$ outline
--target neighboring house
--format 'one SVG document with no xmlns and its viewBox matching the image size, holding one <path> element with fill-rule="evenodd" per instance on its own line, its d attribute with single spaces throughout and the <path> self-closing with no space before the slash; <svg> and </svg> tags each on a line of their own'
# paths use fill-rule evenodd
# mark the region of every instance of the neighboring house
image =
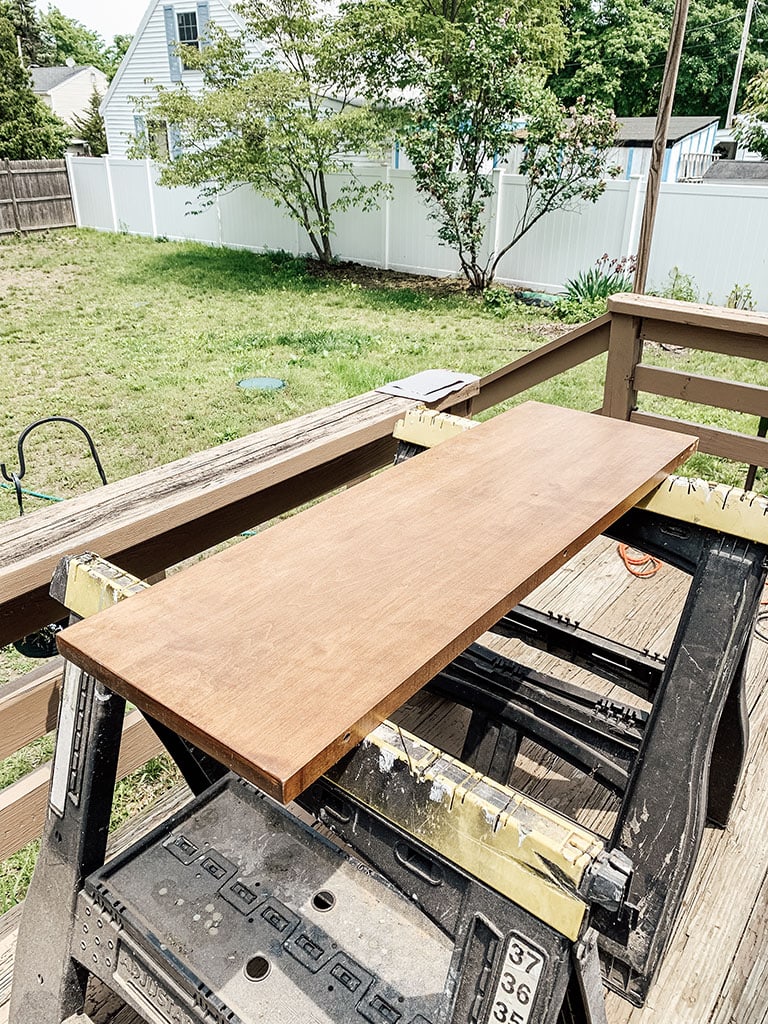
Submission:
<svg viewBox="0 0 768 1024">
<path fill-rule="evenodd" d="M 662 182 L 670 182 L 699 179 L 714 160 L 713 153 L 717 136 L 718 118 L 709 116 L 670 117 L 662 172 Z M 621 119 L 616 148 L 611 152 L 612 161 L 621 167 L 627 179 L 633 176 L 647 176 L 650 165 L 651 149 L 655 132 L 656 117 L 631 117 Z"/>
<path fill-rule="evenodd" d="M 73 118 L 85 114 L 94 89 L 102 96 L 107 92 L 108 83 L 106 75 L 95 66 L 79 66 L 30 67 L 34 92 L 59 118 L 72 125 Z"/>
<path fill-rule="evenodd" d="M 134 136 L 144 134 L 153 144 L 160 156 L 173 155 L 175 143 L 173 128 L 164 122 L 147 122 L 137 108 L 137 98 L 154 96 L 155 86 L 173 87 L 176 83 L 182 84 L 194 94 L 202 89 L 202 73 L 184 67 L 183 58 L 178 51 L 179 47 L 188 46 L 199 48 L 205 45 L 208 23 L 212 21 L 225 31 L 235 33 L 244 30 L 245 25 L 226 0 L 207 0 L 203 3 L 192 0 L 151 0 L 139 26 L 100 107 L 105 122 L 109 154 L 116 156 L 125 156 Z"/>
<path fill-rule="evenodd" d="M 760 160 L 722 159 L 711 166 L 704 176 L 704 180 L 707 184 L 714 183 L 730 184 L 759 185 L 764 186 L 768 185 L 768 161 Z"/>
</svg>

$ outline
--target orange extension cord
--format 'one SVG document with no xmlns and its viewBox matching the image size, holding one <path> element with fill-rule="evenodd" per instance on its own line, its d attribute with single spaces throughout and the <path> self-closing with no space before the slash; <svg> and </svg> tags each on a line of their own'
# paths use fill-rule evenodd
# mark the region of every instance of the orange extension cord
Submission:
<svg viewBox="0 0 768 1024">
<path fill-rule="evenodd" d="M 629 554 L 630 547 L 623 543 L 617 543 L 617 550 L 626 568 L 634 576 L 642 579 L 654 577 L 661 568 L 663 563 L 658 559 L 640 551 L 637 557 Z M 761 626 L 768 621 L 768 611 L 758 611 L 754 627 L 754 634 L 762 641 L 768 643 L 768 633 L 764 632 Z M 768 605 L 768 598 L 764 598 L 760 603 L 761 608 Z M 766 581 L 765 587 L 768 588 L 768 581 Z"/>
<path fill-rule="evenodd" d="M 663 563 L 659 560 L 647 554 L 639 552 L 639 558 L 629 554 L 630 549 L 628 545 L 620 542 L 617 546 L 617 550 L 628 571 L 634 576 L 643 579 L 653 577 L 660 569 Z"/>
</svg>

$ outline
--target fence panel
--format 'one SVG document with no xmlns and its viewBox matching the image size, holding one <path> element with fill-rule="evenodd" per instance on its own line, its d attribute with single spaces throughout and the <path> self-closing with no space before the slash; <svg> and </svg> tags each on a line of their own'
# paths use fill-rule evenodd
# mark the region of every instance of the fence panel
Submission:
<svg viewBox="0 0 768 1024">
<path fill-rule="evenodd" d="M 64 160 L 43 160 L 11 161 L 5 160 L 0 165 L 0 178 L 2 182 L 0 189 L 0 234 L 45 230 L 76 225 L 66 164 Z"/>
<path fill-rule="evenodd" d="M 216 206 L 204 206 L 198 195 L 197 190 L 187 187 L 165 188 L 153 181 L 152 192 L 155 213 L 156 235 L 176 240 L 187 239 L 212 244 L 221 244 L 219 227 L 218 210 Z"/>
<path fill-rule="evenodd" d="M 297 225 L 286 214 L 269 200 L 255 193 L 251 186 L 244 185 L 219 196 L 217 202 L 220 217 L 221 245 L 260 251 L 281 250 L 295 254 L 306 249 L 306 242 L 300 247 Z"/>
<path fill-rule="evenodd" d="M 281 210 L 246 186 L 218 197 L 213 205 L 194 215 L 202 207 L 193 189 L 169 189 L 143 184 L 142 174 L 150 181 L 146 163 L 121 159 L 83 160 L 70 161 L 79 225 L 109 230 L 125 230 L 265 251 L 310 252 L 311 246 L 305 232 Z M 703 300 L 723 303 L 734 284 L 750 285 L 757 308 L 768 310 L 768 250 L 761 242 L 768 232 L 768 186 L 685 184 L 675 183 L 662 186 L 652 248 L 649 279 L 652 288 L 662 288 L 673 266 L 692 276 Z M 604 252 L 614 257 L 636 253 L 644 194 L 639 178 L 609 182 L 604 194 L 596 204 L 583 203 L 545 216 L 499 264 L 499 281 L 556 292 L 566 280 L 591 267 Z M 338 257 L 405 272 L 440 276 L 460 273 L 457 256 L 437 239 L 437 226 L 416 188 L 411 171 L 373 167 L 361 169 L 363 175 L 387 177 L 393 198 L 371 212 L 353 208 L 337 215 L 334 251 Z M 496 192 L 489 206 L 489 243 L 501 247 L 510 237 L 524 200 L 524 178 L 496 171 Z M 0 175 L 0 229 L 9 216 Z M 336 195 L 344 180 L 330 178 L 330 195 Z"/>
<path fill-rule="evenodd" d="M 344 254 L 343 258 L 374 266 L 386 267 L 386 236 L 388 212 L 386 208 L 387 199 L 381 195 L 377 208 L 366 210 L 356 207 L 337 213 L 334 218 L 335 234 L 332 242 L 334 250 Z M 356 177 L 366 185 L 386 184 L 386 168 L 379 166 L 356 169 Z M 333 175 L 327 183 L 330 201 L 336 201 L 342 190 L 351 180 L 350 176 Z"/>
<path fill-rule="evenodd" d="M 142 161 L 122 159 L 110 160 L 110 167 L 114 200 L 114 214 L 119 230 L 135 234 L 152 236 L 156 233 L 154 222 L 152 205 L 150 201 L 150 180 L 148 174 L 149 165 Z"/>
<path fill-rule="evenodd" d="M 764 186 L 698 183 L 661 186 L 649 271 L 650 286 L 657 288 L 664 283 L 673 267 L 693 277 L 701 299 L 724 304 L 734 284 L 749 285 L 758 309 L 768 310 L 768 250 L 764 242 L 768 234 L 768 188 Z"/>
<path fill-rule="evenodd" d="M 411 171 L 390 171 L 390 182 L 394 193 L 389 214 L 389 268 L 400 271 L 440 276 L 459 273 L 458 261 L 452 250 L 440 244 L 437 235 L 437 223 L 428 216 L 427 207 L 418 194 Z"/>
<path fill-rule="evenodd" d="M 629 254 L 632 240 L 629 236 L 628 214 L 632 212 L 637 183 L 628 181 L 608 182 L 604 195 L 595 204 L 581 203 L 573 210 L 556 211 L 542 218 L 500 262 L 498 276 L 500 280 L 523 281 L 545 290 L 556 291 L 571 277 L 590 267 L 606 252 L 613 258 Z M 524 207 L 525 197 L 525 178 L 515 175 L 503 175 L 500 196 L 500 227 L 498 231 L 499 249 L 513 236 Z"/>
</svg>

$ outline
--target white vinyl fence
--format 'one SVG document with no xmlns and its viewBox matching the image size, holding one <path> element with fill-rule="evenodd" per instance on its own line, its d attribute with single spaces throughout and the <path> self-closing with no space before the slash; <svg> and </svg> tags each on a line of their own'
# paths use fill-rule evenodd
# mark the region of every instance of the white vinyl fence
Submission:
<svg viewBox="0 0 768 1024">
<path fill-rule="evenodd" d="M 193 189 L 159 187 L 155 168 L 149 161 L 108 158 L 69 158 L 68 165 L 78 226 L 262 251 L 282 250 L 302 255 L 312 248 L 303 230 L 283 212 L 245 186 L 217 198 L 211 206 L 203 207 Z M 673 266 L 693 277 L 703 299 L 723 304 L 734 285 L 750 286 L 757 307 L 768 311 L 768 187 L 751 185 L 678 183 L 662 185 L 656 222 L 648 286 L 663 287 Z M 593 265 L 605 253 L 617 258 L 637 251 L 645 183 L 634 179 L 610 182 L 597 204 L 581 203 L 575 211 L 558 211 L 543 218 L 501 262 L 497 278 L 502 282 L 545 291 L 559 292 L 565 281 Z M 437 241 L 435 225 L 415 187 L 411 171 L 373 165 L 360 170 L 360 174 L 389 182 L 392 197 L 371 213 L 353 209 L 337 215 L 334 248 L 337 258 L 404 272 L 441 276 L 460 272 L 454 253 Z M 487 238 L 497 252 L 510 237 L 524 200 L 524 178 L 497 170 Z"/>
</svg>

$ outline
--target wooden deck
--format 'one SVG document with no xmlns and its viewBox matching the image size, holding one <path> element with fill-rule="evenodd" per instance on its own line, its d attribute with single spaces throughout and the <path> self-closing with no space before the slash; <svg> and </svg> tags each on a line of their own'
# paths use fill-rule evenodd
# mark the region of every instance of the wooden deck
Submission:
<svg viewBox="0 0 768 1024">
<path fill-rule="evenodd" d="M 768 738 L 768 698 L 763 693 L 768 675 L 768 645 L 756 638 L 750 659 L 749 684 L 751 731 L 749 759 L 732 822 L 724 832 L 708 829 L 685 903 L 659 977 L 644 1009 L 635 1009 L 614 995 L 608 995 L 608 1024 L 768 1024 Z M 664 653 L 668 650 L 689 578 L 666 565 L 652 579 L 638 580 L 628 574 L 612 543 L 600 537 L 538 589 L 528 603 L 572 617 L 588 628 L 624 642 Z M 609 833 L 615 810 L 614 800 L 577 771 L 528 744 L 510 780 L 512 784 L 558 807 L 586 826 L 604 834 Z M 460 751 L 466 714 L 427 695 L 417 694 L 396 714 L 399 722 L 455 754 Z M 529 664 L 609 692 L 613 688 L 545 654 L 528 651 L 520 642 L 488 637 L 487 643 Z M 0 1024 L 6 1024 L 17 912 L 0 917 Z M 137 1018 L 113 997 L 94 988 L 87 1009 L 93 1024 L 135 1024 Z M 122 835 L 122 845 L 136 836 L 136 829 L 157 824 L 180 797 L 171 795 L 139 826 Z M 674 778 L 660 781 L 660 785 L 674 786 Z M 621 700 L 633 700 L 622 691 Z"/>
</svg>

